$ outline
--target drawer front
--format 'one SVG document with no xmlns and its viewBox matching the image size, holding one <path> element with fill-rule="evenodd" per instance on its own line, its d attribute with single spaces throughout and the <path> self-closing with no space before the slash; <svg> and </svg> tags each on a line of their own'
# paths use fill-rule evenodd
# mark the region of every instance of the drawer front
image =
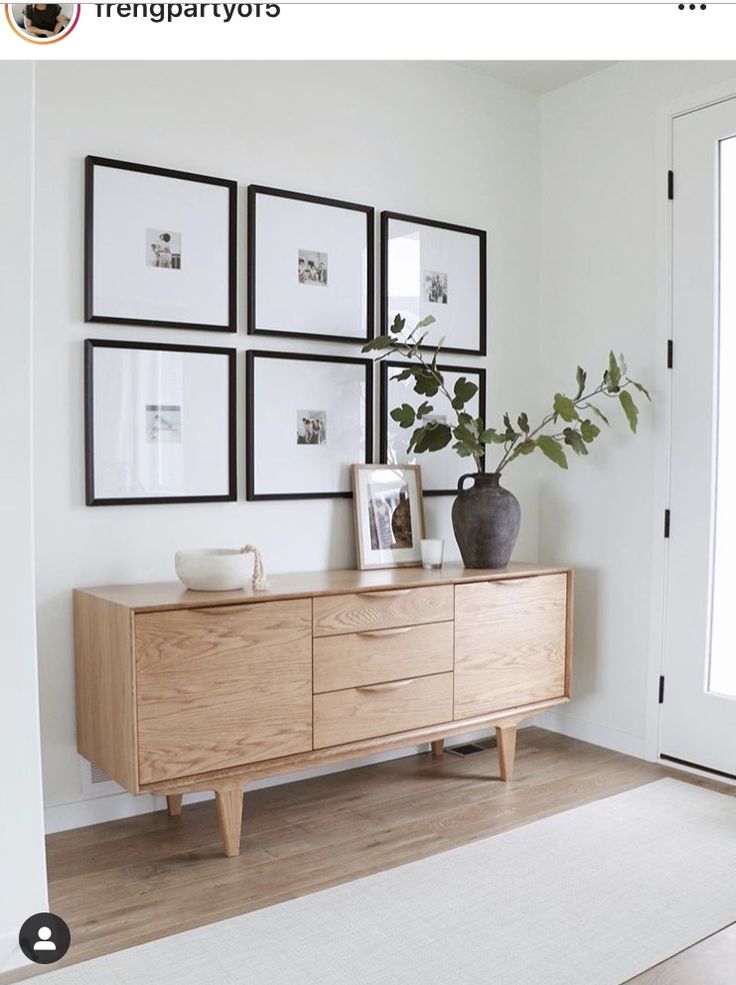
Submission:
<svg viewBox="0 0 736 985">
<path fill-rule="evenodd" d="M 298 600 L 141 614 L 135 620 L 139 762 L 139 777 L 142 784 L 201 773 L 311 750 L 312 743 L 311 600 Z"/>
<path fill-rule="evenodd" d="M 368 630 L 361 633 L 315 639 L 313 653 L 314 693 L 318 693 L 453 671 L 454 623 L 444 622 L 436 624 L 388 629 Z"/>
<path fill-rule="evenodd" d="M 357 594 L 320 597 L 314 599 L 314 636 L 319 637 L 453 620 L 454 601 L 452 584 L 419 588 L 369 592 Z"/>
<path fill-rule="evenodd" d="M 452 721 L 453 687 L 453 673 L 437 675 L 314 695 L 314 748 L 318 749 Z"/>
<path fill-rule="evenodd" d="M 567 579 L 565 573 L 460 585 L 455 587 L 455 720 L 563 696 L 566 686 Z"/>
</svg>

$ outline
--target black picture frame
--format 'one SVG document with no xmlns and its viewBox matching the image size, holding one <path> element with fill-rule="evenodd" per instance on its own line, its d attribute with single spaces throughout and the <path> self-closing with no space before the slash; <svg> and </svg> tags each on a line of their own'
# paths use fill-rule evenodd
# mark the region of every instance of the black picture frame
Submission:
<svg viewBox="0 0 736 985">
<path fill-rule="evenodd" d="M 89 155 L 85 158 L 84 293 L 84 319 L 86 323 L 99 323 L 233 333 L 237 333 L 237 197 L 238 181 L 97 156 Z M 228 320 L 226 325 L 105 315 L 94 311 L 94 226 L 95 204 L 95 169 L 99 167 L 123 170 L 180 180 L 220 186 L 228 190 L 229 195 L 228 210 Z"/>
<path fill-rule="evenodd" d="M 316 341 L 362 343 L 369 341 L 375 336 L 375 211 L 373 207 L 352 202 L 276 188 L 252 183 L 247 189 L 247 271 L 248 279 L 247 302 L 247 334 L 290 338 L 308 338 Z M 364 334 L 338 334 L 302 332 L 289 329 L 268 329 L 259 327 L 256 323 L 257 315 L 257 273 L 258 269 L 257 246 L 257 198 L 261 195 L 311 203 L 328 207 L 365 213 L 366 227 L 366 305 Z"/>
<path fill-rule="evenodd" d="M 399 221 L 453 232 L 478 238 L 479 260 L 479 310 L 478 343 L 477 347 L 467 348 L 448 345 L 442 347 L 442 352 L 449 354 L 487 356 L 487 234 L 485 230 L 437 220 L 384 210 L 381 215 L 380 256 L 380 335 L 388 334 L 389 326 L 388 301 L 389 260 L 388 241 L 389 225 L 391 221 Z M 427 350 L 433 349 L 431 345 L 421 347 Z"/>
<path fill-rule="evenodd" d="M 260 359 L 288 360 L 309 363 L 349 364 L 363 367 L 365 374 L 365 394 L 363 414 L 365 433 L 365 461 L 357 464 L 372 464 L 374 455 L 373 408 L 373 360 L 355 357 L 262 350 L 248 350 L 246 357 L 246 501 L 270 501 L 307 499 L 352 498 L 352 490 L 341 491 L 267 493 L 257 493 L 256 472 L 256 433 L 255 404 L 257 381 L 256 361 Z M 346 462 L 346 466 L 352 466 L 355 462 Z M 350 474 L 348 469 L 348 484 Z"/>
<path fill-rule="evenodd" d="M 218 502 L 232 502 L 238 499 L 237 478 L 237 349 L 230 348 L 125 341 L 104 339 L 86 339 L 84 345 L 84 394 L 85 470 L 85 502 L 88 507 L 107 506 Z M 95 459 L 94 448 L 95 426 L 94 387 L 94 354 L 98 348 L 106 348 L 159 351 L 225 356 L 228 361 L 228 492 L 223 495 L 207 495 L 124 497 L 98 497 L 95 488 Z"/>
<path fill-rule="evenodd" d="M 388 396 L 390 375 L 394 370 L 400 371 L 408 367 L 410 363 L 399 361 L 383 360 L 380 367 L 379 388 L 379 459 L 381 464 L 388 464 L 388 423 L 390 411 Z M 487 407 L 487 372 L 485 367 L 438 364 L 437 369 L 443 373 L 456 373 L 477 378 L 478 388 L 478 402 L 481 417 L 485 418 Z M 432 496 L 457 495 L 458 491 L 457 487 L 437 489 L 430 488 L 425 474 L 423 481 L 423 496 Z M 467 469 L 460 467 L 459 472 L 467 471 Z M 411 432 L 407 429 L 407 440 Z M 425 453 L 428 455 L 440 453 Z M 462 459 L 457 461 L 462 465 Z"/>
</svg>

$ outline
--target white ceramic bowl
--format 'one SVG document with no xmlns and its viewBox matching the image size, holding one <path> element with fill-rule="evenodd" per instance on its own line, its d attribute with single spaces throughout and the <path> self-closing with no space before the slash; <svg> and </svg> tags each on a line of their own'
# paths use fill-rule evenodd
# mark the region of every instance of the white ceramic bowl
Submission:
<svg viewBox="0 0 736 985">
<path fill-rule="evenodd" d="M 175 567 L 177 576 L 188 589 L 196 591 L 232 591 L 245 588 L 251 583 L 253 562 L 251 557 L 236 549 L 203 549 L 178 551 L 175 556 Z"/>
</svg>

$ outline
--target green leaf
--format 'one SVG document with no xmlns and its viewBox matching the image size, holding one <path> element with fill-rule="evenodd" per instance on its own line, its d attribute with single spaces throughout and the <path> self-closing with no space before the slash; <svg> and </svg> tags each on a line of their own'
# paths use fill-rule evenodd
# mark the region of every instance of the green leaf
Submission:
<svg viewBox="0 0 736 985">
<path fill-rule="evenodd" d="M 413 374 L 413 369 L 406 369 L 390 377 L 392 381 L 405 381 L 415 374 Z"/>
<path fill-rule="evenodd" d="M 390 332 L 393 334 L 400 334 L 403 330 L 405 326 L 405 319 L 401 315 L 397 314 L 390 328 Z"/>
<path fill-rule="evenodd" d="M 632 432 L 636 433 L 638 420 L 638 409 L 629 391 L 624 390 L 619 393 L 619 399 L 627 419 Z"/>
<path fill-rule="evenodd" d="M 576 410 L 572 399 L 560 393 L 556 393 L 554 399 L 553 408 L 554 412 L 566 422 L 570 422 L 580 419 Z"/>
<path fill-rule="evenodd" d="M 436 319 L 431 315 L 427 315 L 426 317 L 419 321 L 415 327 L 417 329 L 427 327 L 435 322 Z"/>
<path fill-rule="evenodd" d="M 578 365 L 576 373 L 576 379 L 578 388 L 575 400 L 579 400 L 584 391 L 587 378 L 586 372 Z"/>
<path fill-rule="evenodd" d="M 413 433 L 409 448 L 413 447 L 417 454 L 441 450 L 452 440 L 451 430 L 448 425 L 436 422 L 429 422 Z"/>
<path fill-rule="evenodd" d="M 637 390 L 645 396 L 647 400 L 651 402 L 651 398 L 650 394 L 646 388 L 641 384 L 637 382 L 632 380 L 628 380 Z"/>
<path fill-rule="evenodd" d="M 537 446 L 536 440 L 528 439 L 518 445 L 515 451 L 515 454 L 524 456 L 532 453 Z"/>
<path fill-rule="evenodd" d="M 609 363 L 606 380 L 608 392 L 618 393 L 621 376 L 621 371 L 613 351 L 609 352 Z"/>
<path fill-rule="evenodd" d="M 593 442 L 600 433 L 600 429 L 590 420 L 586 419 L 581 422 L 580 429 L 580 433 L 583 441 L 589 444 Z"/>
<path fill-rule="evenodd" d="M 576 430 L 571 428 L 564 429 L 564 442 L 578 455 L 587 455 L 588 451 L 585 443 L 580 433 Z"/>
<path fill-rule="evenodd" d="M 399 424 L 403 428 L 408 428 L 414 425 L 416 416 L 413 408 L 405 402 L 401 407 L 393 409 L 390 414 L 391 418 Z"/>
<path fill-rule="evenodd" d="M 542 435 L 537 439 L 537 444 L 541 451 L 553 462 L 563 469 L 568 469 L 567 459 L 562 447 L 558 440 L 548 435 Z"/>
<path fill-rule="evenodd" d="M 417 410 L 416 413 L 417 418 L 422 418 L 433 411 L 433 406 L 429 403 L 425 401 L 420 406 Z"/>
<path fill-rule="evenodd" d="M 528 434 L 530 430 L 528 415 L 523 411 L 518 418 L 517 424 L 521 432 Z"/>
<path fill-rule="evenodd" d="M 458 411 L 462 410 L 465 405 L 478 391 L 478 386 L 470 382 L 464 377 L 460 377 L 456 382 L 454 388 L 454 398 L 452 402 L 453 408 Z"/>
<path fill-rule="evenodd" d="M 382 350 L 392 348 L 395 346 L 394 340 L 390 336 L 382 335 L 371 340 L 362 347 L 362 352 L 367 352 L 377 350 Z"/>
<path fill-rule="evenodd" d="M 608 418 L 593 404 L 586 404 L 585 407 L 593 411 L 605 424 L 610 426 Z"/>
<path fill-rule="evenodd" d="M 414 372 L 414 388 L 415 392 L 421 395 L 432 397 L 439 393 L 441 374 L 430 372 L 432 371 L 417 368 Z"/>
</svg>

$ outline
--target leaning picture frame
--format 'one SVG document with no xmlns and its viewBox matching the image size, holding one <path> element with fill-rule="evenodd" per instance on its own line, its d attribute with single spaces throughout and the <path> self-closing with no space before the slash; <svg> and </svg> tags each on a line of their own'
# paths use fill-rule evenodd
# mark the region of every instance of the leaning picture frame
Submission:
<svg viewBox="0 0 736 985">
<path fill-rule="evenodd" d="M 431 348 L 443 340 L 442 351 L 446 353 L 487 355 L 487 236 L 484 230 L 430 219 L 384 211 L 381 215 L 381 297 L 380 334 L 387 334 L 397 314 L 406 319 L 406 330 L 411 332 L 420 321 L 431 315 L 436 322 L 425 331 L 424 348 Z"/>
<path fill-rule="evenodd" d="M 236 349 L 109 340 L 89 339 L 85 343 L 85 500 L 87 506 L 214 502 L 234 501 L 237 497 L 236 414 Z"/>
<path fill-rule="evenodd" d="M 357 567 L 361 570 L 421 566 L 421 541 L 425 536 L 425 529 L 421 469 L 418 465 L 355 464 L 352 469 L 354 521 Z"/>
<path fill-rule="evenodd" d="M 390 415 L 394 408 L 407 404 L 416 411 L 427 398 L 415 392 L 412 377 L 405 380 L 395 378 L 411 364 L 394 360 L 381 360 L 380 365 L 379 406 L 379 461 L 388 465 L 411 464 L 422 466 L 423 496 L 458 495 L 458 480 L 467 469 L 467 459 L 461 459 L 450 445 L 438 451 L 419 454 L 407 450 L 413 428 L 402 428 Z M 437 365 L 444 378 L 448 389 L 452 394 L 456 382 L 463 377 L 476 385 L 478 390 L 463 409 L 473 417 L 486 419 L 486 370 L 481 367 L 446 365 Z M 424 416 L 424 421 L 432 419 L 451 424 L 441 413 Z"/>
<path fill-rule="evenodd" d="M 246 427 L 246 496 L 249 501 L 351 497 L 351 466 L 355 461 L 369 463 L 373 457 L 373 361 L 363 358 L 253 350 L 248 350 L 246 359 L 247 414 Z"/>
<path fill-rule="evenodd" d="M 237 329 L 237 181 L 95 156 L 87 156 L 85 166 L 85 321 L 235 333 Z"/>
<path fill-rule="evenodd" d="M 248 189 L 248 333 L 341 342 L 366 342 L 374 335 L 374 236 L 375 210 L 367 205 L 252 184 Z"/>
</svg>

